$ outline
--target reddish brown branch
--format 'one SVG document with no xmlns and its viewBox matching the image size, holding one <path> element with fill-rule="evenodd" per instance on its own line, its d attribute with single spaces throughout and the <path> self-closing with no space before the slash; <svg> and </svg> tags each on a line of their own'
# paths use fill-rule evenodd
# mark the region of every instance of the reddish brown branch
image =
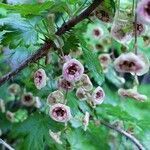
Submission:
<svg viewBox="0 0 150 150">
<path fill-rule="evenodd" d="M 54 45 L 52 40 L 51 42 L 49 39 L 49 41 L 44 43 L 42 47 L 35 53 L 29 57 L 21 64 L 20 65 L 19 67 L 5 75 L 0 78 L 0 86 L 4 84 L 7 81 L 16 75 L 22 70 L 28 66 L 29 64 L 33 63 L 41 58 L 46 55 L 49 49 Z M 64 34 L 67 30 L 68 31 L 77 24 L 89 16 L 90 14 L 103 0 L 94 0 L 92 4 L 86 9 L 78 16 L 75 17 L 71 19 L 67 22 L 62 25 L 62 27 L 60 27 L 56 33 L 56 35 L 60 36 Z"/>
<path fill-rule="evenodd" d="M 139 150 L 145 150 L 145 149 L 139 141 L 132 135 L 120 128 L 116 127 L 114 127 L 114 126 L 103 121 L 100 121 L 102 125 L 103 125 L 111 129 L 116 131 L 127 138 L 128 139 L 134 144 L 136 145 Z"/>
</svg>

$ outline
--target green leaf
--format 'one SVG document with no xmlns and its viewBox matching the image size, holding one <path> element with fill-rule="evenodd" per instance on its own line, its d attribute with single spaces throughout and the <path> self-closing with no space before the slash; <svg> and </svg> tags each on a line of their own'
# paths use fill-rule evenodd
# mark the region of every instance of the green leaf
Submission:
<svg viewBox="0 0 150 150">
<path fill-rule="evenodd" d="M 13 11 L 11 12 L 19 13 L 24 16 L 27 15 L 38 15 L 42 12 L 48 9 L 50 9 L 50 7 L 55 3 L 51 1 L 52 2 L 47 2 L 40 4 L 30 4 L 14 5 L 10 5 L 2 3 L 0 4 L 0 8 L 4 8 L 5 9 Z"/>
<path fill-rule="evenodd" d="M 101 67 L 99 62 L 98 59 L 97 54 L 92 51 L 88 49 L 82 45 L 83 52 L 83 56 L 85 61 L 85 63 L 87 66 L 88 70 L 89 70 L 91 75 L 95 80 L 97 83 L 97 84 L 102 85 L 104 81 L 104 75 L 102 71 L 102 67 Z"/>
<path fill-rule="evenodd" d="M 107 130 L 104 130 L 104 129 L 100 127 L 96 127 L 94 124 L 90 124 L 88 128 L 89 128 L 86 132 L 82 129 L 78 128 L 79 129 L 74 129 L 67 131 L 66 136 L 68 141 L 70 145 L 70 149 L 73 150 L 96 150 L 103 149 L 107 150 L 109 149 L 107 141 Z"/>
<path fill-rule="evenodd" d="M 35 26 L 39 20 L 41 18 L 34 18 L 29 20 L 25 20 L 27 19 L 21 17 L 20 14 L 11 14 L 6 17 L 0 19 L 0 25 L 4 26 L 8 26 L 11 27 L 11 32 L 7 34 L 6 39 L 3 41 L 7 42 L 6 41 L 11 45 L 13 42 L 13 45 L 17 45 L 21 43 L 21 42 L 26 45 L 36 44 L 37 43 L 38 35 L 37 30 L 36 32 Z M 15 18 L 15 22 L 14 20 Z"/>
<path fill-rule="evenodd" d="M 115 86 L 117 87 L 121 87 L 124 83 L 121 79 L 117 74 L 113 67 L 111 65 L 108 69 L 108 70 L 105 75 L 108 80 Z"/>
<path fill-rule="evenodd" d="M 115 119 L 119 119 L 125 121 L 132 121 L 130 122 L 134 121 L 138 121 L 137 120 L 134 116 L 130 115 L 127 111 L 123 110 L 120 106 L 115 106 L 108 104 L 105 104 L 101 105 L 102 106 L 96 108 L 96 110 L 97 114 L 105 118 L 106 116 L 106 118 L 111 116 L 115 118 Z"/>
<path fill-rule="evenodd" d="M 33 148 L 37 150 L 43 150 L 45 147 L 47 145 L 52 146 L 50 145 L 54 144 L 50 137 L 49 133 L 49 129 L 50 129 L 57 132 L 58 130 L 62 129 L 63 125 L 59 123 L 57 123 L 51 120 L 49 116 L 47 116 L 44 114 L 38 113 L 36 113 L 32 115 L 27 119 L 23 122 L 14 125 L 14 126 L 12 130 L 11 135 L 12 137 L 17 138 L 18 136 L 18 138 L 22 137 L 22 142 L 20 146 L 20 149 L 25 150 L 32 150 Z"/>
</svg>

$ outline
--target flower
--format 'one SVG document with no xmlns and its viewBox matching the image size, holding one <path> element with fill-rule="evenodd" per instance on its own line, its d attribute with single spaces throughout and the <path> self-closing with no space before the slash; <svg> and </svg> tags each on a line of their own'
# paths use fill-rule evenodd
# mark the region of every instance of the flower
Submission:
<svg viewBox="0 0 150 150">
<path fill-rule="evenodd" d="M 123 44 L 128 44 L 130 43 L 132 39 L 132 35 L 130 30 L 128 30 L 132 27 L 130 27 L 131 25 L 127 22 L 123 20 L 116 20 L 113 24 L 111 30 L 111 34 L 114 39 L 119 42 Z"/>
<path fill-rule="evenodd" d="M 46 82 L 47 78 L 45 71 L 43 69 L 39 69 L 35 72 L 34 77 L 34 82 L 37 89 L 40 89 L 46 86 Z"/>
<path fill-rule="evenodd" d="M 33 106 L 35 102 L 35 98 L 34 98 L 32 93 L 28 92 L 28 93 L 23 94 L 21 101 L 23 105 L 28 107 Z"/>
<path fill-rule="evenodd" d="M 100 54 L 98 58 L 103 69 L 106 70 L 111 62 L 111 58 L 109 54 Z"/>
<path fill-rule="evenodd" d="M 136 30 L 137 34 L 136 32 L 137 36 L 138 36 L 142 35 L 145 31 L 146 29 L 145 25 L 140 21 L 141 22 L 138 21 L 136 27 L 138 28 Z M 135 36 L 135 28 L 134 25 L 135 27 L 135 22 L 133 22 L 133 36 Z"/>
<path fill-rule="evenodd" d="M 35 97 L 35 101 L 34 106 L 37 108 L 41 108 L 42 104 L 39 97 Z"/>
<path fill-rule="evenodd" d="M 78 81 L 80 80 L 82 75 L 83 75 L 84 69 L 83 65 L 77 60 L 76 59 L 72 59 L 68 61 L 63 65 L 63 76 L 65 80 L 66 78 L 66 80 L 71 82 Z"/>
<path fill-rule="evenodd" d="M 50 130 L 49 129 L 49 133 L 51 137 L 56 143 L 61 144 L 62 144 L 62 141 L 60 139 L 61 132 L 53 132 Z"/>
<path fill-rule="evenodd" d="M 146 74 L 144 73 L 148 72 L 149 68 L 149 61 L 145 56 L 141 54 L 135 55 L 134 53 L 130 52 L 128 53 L 124 53 L 119 56 L 114 62 L 115 69 L 119 72 L 126 73 L 130 73 L 135 74 L 135 73 L 140 76 L 141 75 Z"/>
<path fill-rule="evenodd" d="M 15 113 L 13 113 L 9 111 L 6 112 L 6 117 L 10 122 L 14 122 L 15 120 Z"/>
<path fill-rule="evenodd" d="M 88 123 L 89 125 L 89 120 L 90 114 L 87 112 L 86 111 L 84 118 L 83 119 L 84 131 L 88 130 L 87 129 Z"/>
<path fill-rule="evenodd" d="M 138 90 L 132 89 L 124 89 L 122 88 L 118 90 L 118 94 L 123 97 L 130 98 L 132 98 L 138 101 L 144 102 L 142 101 L 147 100 L 147 96 L 141 94 L 136 91 Z"/>
<path fill-rule="evenodd" d="M 74 86 L 74 84 L 72 82 L 68 81 L 62 77 L 60 77 L 60 79 L 58 81 L 58 88 L 64 90 L 65 91 L 69 91 L 73 90 Z"/>
<path fill-rule="evenodd" d="M 91 98 L 92 101 L 94 105 L 100 104 L 104 101 L 105 95 L 104 91 L 99 85 L 93 92 Z"/>
<path fill-rule="evenodd" d="M 143 22 L 150 24 L 150 0 L 142 0 L 138 3 L 137 10 L 137 15 L 139 19 Z"/>
<path fill-rule="evenodd" d="M 63 104 L 58 103 L 53 105 L 52 105 L 50 109 L 50 117 L 54 120 L 58 122 L 64 122 L 65 123 L 71 119 L 71 116 L 70 107 L 67 106 Z"/>
<path fill-rule="evenodd" d="M 89 91 L 93 89 L 93 86 L 91 81 L 88 75 L 87 74 L 83 74 L 80 81 L 81 83 L 82 88 L 84 88 L 84 90 Z"/>
<path fill-rule="evenodd" d="M 86 32 L 85 37 L 86 38 L 92 41 L 93 42 L 100 40 L 102 38 L 104 34 L 103 28 L 101 24 L 89 24 Z"/>
<path fill-rule="evenodd" d="M 20 93 L 21 89 L 19 85 L 15 83 L 11 84 L 8 88 L 8 92 L 12 95 L 18 95 Z"/>
<path fill-rule="evenodd" d="M 97 10 L 96 8 L 94 12 L 96 17 L 100 20 L 104 22 L 108 23 L 112 22 L 112 16 L 109 15 L 109 13 L 103 10 L 99 9 L 99 7 L 97 7 Z"/>
<path fill-rule="evenodd" d="M 64 96 L 62 92 L 58 90 L 55 91 L 49 94 L 48 98 L 47 99 L 47 103 L 51 105 L 58 103 L 63 103 L 64 101 Z"/>
<path fill-rule="evenodd" d="M 84 88 L 80 87 L 79 87 L 76 92 L 77 99 L 78 98 L 81 100 L 85 100 L 89 97 L 88 96 L 87 94 L 88 94 L 85 90 Z"/>
</svg>

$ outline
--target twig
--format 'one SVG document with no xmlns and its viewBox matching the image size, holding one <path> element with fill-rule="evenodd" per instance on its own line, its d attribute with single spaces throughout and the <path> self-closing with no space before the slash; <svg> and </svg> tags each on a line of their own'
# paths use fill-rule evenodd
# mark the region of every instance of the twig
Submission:
<svg viewBox="0 0 150 150">
<path fill-rule="evenodd" d="M 10 150 L 16 150 L 11 147 L 11 146 L 1 139 L 0 140 L 0 144 L 4 145 L 6 147 Z"/>
<path fill-rule="evenodd" d="M 54 47 L 54 45 L 53 41 L 49 40 L 50 41 L 45 42 L 42 47 L 38 50 L 37 51 L 36 53 L 32 55 L 28 58 L 21 64 L 20 65 L 19 67 L 5 75 L 0 78 L 0 86 L 4 84 L 7 81 L 16 75 L 22 70 L 28 66 L 30 64 L 38 60 L 46 55 L 48 51 L 51 47 Z M 92 4 L 80 14 L 80 15 L 73 18 L 69 20 L 69 21 L 65 23 L 59 28 L 55 34 L 59 36 L 63 35 L 66 31 L 68 31 L 72 28 L 77 24 L 83 20 L 88 17 L 93 10 L 100 5 L 103 0 L 94 0 Z"/>
<path fill-rule="evenodd" d="M 143 144 L 139 144 L 141 143 L 132 135 L 120 128 L 116 127 L 114 127 L 114 126 L 109 124 L 104 121 L 100 121 L 101 124 L 111 129 L 116 131 L 126 137 L 128 138 L 126 139 L 129 139 L 132 143 L 136 145 L 139 150 L 145 150 L 145 148 L 141 145 Z"/>
</svg>

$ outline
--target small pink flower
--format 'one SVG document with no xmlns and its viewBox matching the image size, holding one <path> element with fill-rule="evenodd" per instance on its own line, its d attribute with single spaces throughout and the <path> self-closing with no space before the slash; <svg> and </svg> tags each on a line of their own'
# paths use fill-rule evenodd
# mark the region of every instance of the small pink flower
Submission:
<svg viewBox="0 0 150 150">
<path fill-rule="evenodd" d="M 74 84 L 72 82 L 68 81 L 65 79 L 61 77 L 58 81 L 58 88 L 64 90 L 65 91 L 69 91 L 73 90 L 74 86 Z"/>
<path fill-rule="evenodd" d="M 87 129 L 88 124 L 89 126 L 89 122 L 90 114 L 88 112 L 86 112 L 84 118 L 83 119 L 84 131 L 88 130 Z"/>
<path fill-rule="evenodd" d="M 85 89 L 81 87 L 79 87 L 76 92 L 76 95 L 79 100 L 83 100 L 82 101 L 87 99 L 88 98 L 87 94 L 88 94 L 86 90 L 85 92 Z"/>
<path fill-rule="evenodd" d="M 114 39 L 119 42 L 123 44 L 129 44 L 131 42 L 132 38 L 132 34 L 130 33 L 131 32 L 126 30 L 129 28 L 131 28 L 128 22 L 121 20 L 116 20 L 113 24 L 111 30 L 111 34 Z"/>
<path fill-rule="evenodd" d="M 45 71 L 43 69 L 39 69 L 35 72 L 34 77 L 34 82 L 37 89 L 40 89 L 46 86 L 47 77 Z"/>
<path fill-rule="evenodd" d="M 57 103 L 64 103 L 64 96 L 62 92 L 58 90 L 55 91 L 49 94 L 48 98 L 47 99 L 47 103 L 51 105 L 53 105 Z"/>
<path fill-rule="evenodd" d="M 137 15 L 140 20 L 146 23 L 149 23 L 150 25 L 150 0 L 142 0 L 138 3 L 137 10 Z"/>
<path fill-rule="evenodd" d="M 93 85 L 88 75 L 87 74 L 83 74 L 80 81 L 81 83 L 82 88 L 83 88 L 87 91 L 89 91 L 93 89 Z"/>
<path fill-rule="evenodd" d="M 103 69 L 106 70 L 110 64 L 111 62 L 111 58 L 109 54 L 100 54 L 98 58 L 99 58 L 100 63 Z"/>
<path fill-rule="evenodd" d="M 32 93 L 28 92 L 30 93 L 27 93 L 23 94 L 21 101 L 23 105 L 28 107 L 33 106 L 35 102 L 35 98 L 34 98 Z"/>
<path fill-rule="evenodd" d="M 15 113 L 8 111 L 6 113 L 6 117 L 10 122 L 14 122 L 15 120 Z"/>
<path fill-rule="evenodd" d="M 58 122 L 64 122 L 65 123 L 71 119 L 71 116 L 70 107 L 67 106 L 59 103 L 52 105 L 50 109 L 50 117 L 54 120 Z"/>
<path fill-rule="evenodd" d="M 84 69 L 83 65 L 77 60 L 76 59 L 72 59 L 68 61 L 63 65 L 63 76 L 65 80 L 66 78 L 66 80 L 71 82 L 78 81 L 80 80 L 82 75 L 83 75 Z"/>
<path fill-rule="evenodd" d="M 118 72 L 126 73 L 130 73 L 134 74 L 136 73 L 138 75 L 142 75 L 146 73 L 149 69 L 149 63 L 147 59 L 146 61 L 146 58 L 143 59 L 144 56 L 136 55 L 134 53 L 130 52 L 130 53 L 121 54 L 114 62 L 115 68 Z M 148 64 L 147 64 L 144 62 L 148 62 Z"/>
<path fill-rule="evenodd" d="M 147 96 L 141 94 L 136 91 L 138 90 L 132 89 L 122 89 L 122 88 L 118 90 L 118 94 L 123 97 L 128 98 L 132 98 L 138 101 L 144 102 L 143 101 L 147 100 Z"/>
<path fill-rule="evenodd" d="M 105 93 L 103 89 L 99 86 L 93 91 L 91 99 L 94 105 L 100 104 L 104 101 L 105 95 Z"/>
<path fill-rule="evenodd" d="M 19 85 L 15 83 L 11 84 L 8 88 L 8 92 L 12 95 L 18 95 L 20 93 L 21 89 Z"/>
</svg>

